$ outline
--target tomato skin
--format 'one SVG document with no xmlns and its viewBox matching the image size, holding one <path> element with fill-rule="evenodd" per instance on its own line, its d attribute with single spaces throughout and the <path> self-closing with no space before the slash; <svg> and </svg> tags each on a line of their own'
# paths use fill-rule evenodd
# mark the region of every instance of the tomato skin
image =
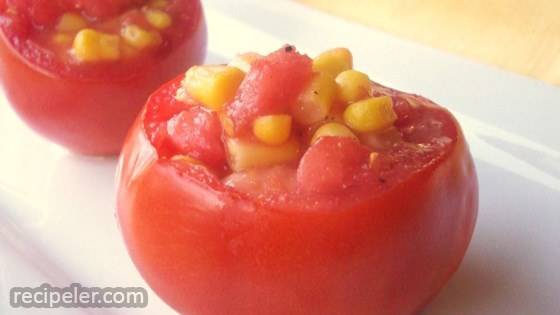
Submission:
<svg viewBox="0 0 560 315">
<path fill-rule="evenodd" d="M 182 43 L 176 47 L 167 55 L 148 60 L 145 67 L 133 75 L 125 78 L 102 77 L 92 80 L 69 76 L 61 76 L 44 70 L 24 59 L 7 41 L 6 35 L 0 31 L 0 82 L 9 101 L 20 117 L 35 131 L 56 143 L 78 153 L 90 155 L 113 155 L 119 153 L 126 134 L 136 116 L 153 90 L 191 65 L 202 62 L 206 51 L 206 26 L 201 6 L 196 5 L 197 11 L 192 11 L 191 27 L 192 33 L 188 34 Z"/>
<path fill-rule="evenodd" d="M 411 315 L 418 311 L 433 298 L 459 266 L 472 236 L 478 210 L 478 186 L 474 165 L 464 138 L 456 121 L 457 138 L 443 157 L 428 165 L 394 188 L 345 208 L 320 210 L 274 209 L 252 202 L 217 184 L 218 179 L 208 175 L 203 183 L 197 182 L 166 160 L 159 159 L 145 133 L 142 114 L 132 129 L 124 146 L 119 168 L 117 205 L 119 221 L 130 255 L 144 278 L 161 297 L 181 314 L 204 315 L 340 315 L 344 314 L 361 315 Z"/>
</svg>

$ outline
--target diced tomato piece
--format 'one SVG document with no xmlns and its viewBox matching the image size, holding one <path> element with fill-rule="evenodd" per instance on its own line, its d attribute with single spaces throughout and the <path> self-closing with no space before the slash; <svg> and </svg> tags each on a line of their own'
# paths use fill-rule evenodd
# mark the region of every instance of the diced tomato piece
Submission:
<svg viewBox="0 0 560 315">
<path fill-rule="evenodd" d="M 51 0 L 35 0 L 33 4 L 30 9 L 30 16 L 33 23 L 38 26 L 51 26 L 55 24 L 58 18 L 61 14 L 61 8 Z"/>
<path fill-rule="evenodd" d="M 33 4 L 33 0 L 8 0 L 6 1 L 8 5 L 9 6 L 14 8 L 19 12 L 28 10 L 32 5 Z"/>
<path fill-rule="evenodd" d="M 323 137 L 308 149 L 300 162 L 297 173 L 297 180 L 299 189 L 309 192 L 324 193 L 333 193 L 340 192 L 351 186 L 356 182 L 363 170 L 368 170 L 369 151 L 367 147 L 352 139 L 345 137 Z"/>
<path fill-rule="evenodd" d="M 177 114 L 184 110 L 189 108 L 191 105 L 179 101 L 175 98 L 175 94 L 181 83 L 181 78 L 177 78 L 163 85 L 160 91 L 156 92 L 150 97 L 149 102 L 153 105 L 146 108 L 144 128 L 145 128 L 148 138 L 156 148 L 160 148 L 167 137 L 167 121 Z"/>
<path fill-rule="evenodd" d="M 234 123 L 236 133 L 246 130 L 251 124 L 255 118 L 261 115 L 284 113 L 290 105 L 296 101 L 299 94 L 312 77 L 312 60 L 305 55 L 300 54 L 291 46 L 287 46 L 254 63 L 241 85 L 234 101 L 227 106 L 227 113 Z"/>
<path fill-rule="evenodd" d="M 187 155 L 208 165 L 215 168 L 222 169 L 226 161 L 225 149 L 221 139 L 222 135 L 221 125 L 217 113 L 208 111 L 199 106 L 194 106 L 181 112 L 168 121 L 167 126 L 168 139 L 163 144 L 169 148 L 161 148 L 165 151 L 170 150 L 176 154 Z"/>
</svg>

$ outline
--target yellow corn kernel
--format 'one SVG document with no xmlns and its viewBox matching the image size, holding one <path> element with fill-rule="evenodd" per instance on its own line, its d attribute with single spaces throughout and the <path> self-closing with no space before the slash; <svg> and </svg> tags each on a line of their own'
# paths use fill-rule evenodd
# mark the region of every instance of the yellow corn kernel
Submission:
<svg viewBox="0 0 560 315">
<path fill-rule="evenodd" d="M 76 59 L 83 62 L 110 61 L 118 60 L 120 57 L 120 40 L 118 36 L 99 32 L 92 29 L 84 29 L 79 32 L 74 39 L 73 44 L 73 53 Z"/>
<path fill-rule="evenodd" d="M 257 139 L 266 144 L 271 145 L 279 145 L 285 142 L 289 139 L 291 132 L 292 121 L 292 117 L 288 115 L 268 115 L 259 117 L 254 121 L 253 126 L 253 132 Z"/>
<path fill-rule="evenodd" d="M 353 70 L 347 70 L 340 73 L 336 78 L 336 82 L 339 88 L 339 99 L 346 103 L 351 103 L 356 102 L 369 96 L 371 88 L 371 82 L 368 76 L 361 72 Z"/>
<path fill-rule="evenodd" d="M 189 95 L 211 110 L 220 111 L 228 101 L 232 100 L 237 92 L 239 86 L 244 78 L 244 73 L 240 70 L 234 67 L 224 66 L 194 66 L 187 71 L 185 78 L 182 83 Z"/>
<path fill-rule="evenodd" d="M 348 49 L 344 48 L 336 48 L 324 52 L 318 56 L 313 60 L 313 70 L 316 72 L 323 72 L 335 77 L 340 73 L 346 70 L 352 69 L 353 65 L 353 58 L 351 53 Z"/>
<path fill-rule="evenodd" d="M 72 43 L 73 38 L 71 35 L 63 33 L 57 33 L 59 34 L 55 34 L 52 38 L 52 40 L 55 44 L 64 45 Z"/>
<path fill-rule="evenodd" d="M 166 29 L 167 28 L 171 26 L 173 21 L 170 15 L 163 11 L 158 9 L 148 9 L 144 11 L 145 19 L 154 27 L 160 30 Z"/>
<path fill-rule="evenodd" d="M 276 146 L 270 146 L 245 140 L 234 138 L 227 138 L 226 143 L 228 154 L 228 163 L 231 169 L 236 172 L 242 171 L 254 168 L 267 167 L 280 164 L 288 163 L 297 160 L 300 155 L 300 144 L 295 138 L 291 138 L 283 144 Z"/>
<path fill-rule="evenodd" d="M 144 49 L 148 47 L 155 46 L 159 45 L 162 40 L 160 34 L 157 32 L 149 31 L 145 30 L 140 27 L 136 25 L 131 24 L 123 27 L 121 31 L 121 36 L 125 41 L 126 43 L 135 48 L 140 49 Z"/>
<path fill-rule="evenodd" d="M 165 8 L 169 5 L 169 1 L 167 0 L 151 0 L 148 4 L 148 6 L 152 8 L 161 9 Z"/>
<path fill-rule="evenodd" d="M 321 73 L 317 73 L 310 83 L 300 95 L 296 104 L 292 105 L 291 112 L 295 121 L 303 125 L 310 125 L 326 118 L 330 112 L 337 95 L 337 87 L 336 83 L 332 77 L 326 74 Z"/>
<path fill-rule="evenodd" d="M 345 123 L 352 129 L 361 132 L 373 132 L 380 131 L 389 127 L 396 121 L 397 117 L 396 113 L 393 110 L 393 105 L 392 98 L 388 96 L 383 96 L 381 97 L 375 97 L 366 99 L 352 104 L 347 107 L 343 114 Z"/>
<path fill-rule="evenodd" d="M 333 122 L 334 123 L 326 123 L 316 130 L 312 138 L 311 143 L 312 144 L 319 140 L 322 137 L 328 136 L 339 137 L 348 137 L 354 140 L 359 141 L 358 137 L 346 126 L 342 124 Z"/>
<path fill-rule="evenodd" d="M 64 13 L 60 18 L 56 26 L 56 30 L 60 32 L 75 32 L 87 27 L 88 23 L 81 15 L 74 13 Z"/>
<path fill-rule="evenodd" d="M 260 59 L 264 57 L 263 56 L 257 53 L 249 52 L 251 53 L 246 53 L 237 55 L 229 64 L 229 66 L 235 67 L 241 70 L 246 73 L 250 70 L 251 66 L 255 61 Z"/>
</svg>

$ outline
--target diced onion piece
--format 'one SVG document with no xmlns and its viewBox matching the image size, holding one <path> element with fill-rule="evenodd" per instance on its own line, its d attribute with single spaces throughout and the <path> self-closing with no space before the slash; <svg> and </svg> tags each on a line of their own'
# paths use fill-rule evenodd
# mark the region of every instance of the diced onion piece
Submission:
<svg viewBox="0 0 560 315">
<path fill-rule="evenodd" d="M 344 48 L 335 48 L 324 52 L 318 56 L 313 60 L 313 70 L 316 72 L 323 72 L 335 77 L 340 73 L 347 70 L 352 69 L 353 65 L 353 58 L 351 53 L 348 49 Z"/>
<path fill-rule="evenodd" d="M 297 103 L 292 106 L 291 111 L 295 121 L 302 125 L 310 125 L 326 118 L 330 112 L 337 95 L 337 87 L 336 83 L 332 77 L 326 74 L 321 73 L 317 73 L 309 84 L 299 97 Z"/>
<path fill-rule="evenodd" d="M 352 129 L 359 132 L 375 132 L 383 130 L 393 125 L 397 118 L 397 116 L 393 109 L 393 105 L 392 98 L 388 96 L 384 96 L 380 97 L 375 97 L 366 99 L 349 105 L 344 112 L 344 122 Z"/>
<path fill-rule="evenodd" d="M 339 98 L 341 102 L 348 103 L 353 103 L 370 96 L 371 86 L 371 82 L 368 76 L 361 72 L 353 70 L 347 70 L 340 73 L 336 78 L 336 82 L 339 88 Z"/>
<path fill-rule="evenodd" d="M 255 136 L 262 142 L 269 145 L 279 145 L 285 142 L 289 139 L 291 133 L 292 121 L 292 117 L 289 115 L 268 115 L 259 117 L 254 121 L 253 126 L 253 131 Z"/>
<path fill-rule="evenodd" d="M 359 136 L 361 142 L 375 151 L 385 151 L 390 149 L 394 144 L 402 141 L 402 137 L 400 131 L 396 127 L 392 126 L 388 128 L 381 131 L 375 132 L 362 133 Z"/>
<path fill-rule="evenodd" d="M 250 70 L 251 66 L 255 61 L 260 59 L 264 57 L 258 53 L 254 53 L 250 52 L 251 53 L 238 54 L 240 55 L 235 56 L 233 60 L 229 63 L 229 66 L 235 67 L 241 70 L 246 73 Z"/>
<path fill-rule="evenodd" d="M 87 21 L 80 15 L 75 13 L 64 13 L 60 18 L 56 26 L 56 30 L 60 32 L 74 32 L 78 31 L 87 27 L 88 25 Z"/>
<path fill-rule="evenodd" d="M 186 89 L 187 93 L 196 100 L 200 102 L 206 107 L 215 111 L 220 111 L 224 108 L 225 104 L 233 99 L 237 92 L 239 86 L 243 80 L 245 74 L 237 68 L 228 66 L 194 66 L 187 71 L 185 78 L 182 82 L 182 86 Z"/>
<path fill-rule="evenodd" d="M 131 46 L 138 49 L 144 49 L 150 47 L 156 46 L 160 44 L 162 40 L 160 35 L 158 32 L 146 30 L 136 25 L 131 24 L 123 27 L 121 31 L 121 35 L 125 42 Z"/>
<path fill-rule="evenodd" d="M 327 123 L 318 128 L 315 132 L 312 138 L 311 143 L 312 144 L 318 141 L 322 137 L 328 136 L 341 137 L 348 137 L 357 141 L 359 141 L 358 137 L 346 126 L 342 124 L 334 122 L 330 122 L 332 123 Z"/>
<path fill-rule="evenodd" d="M 373 168 L 379 156 L 379 153 L 375 152 L 371 152 L 369 156 L 368 166 L 371 168 Z"/>
<path fill-rule="evenodd" d="M 225 134 L 231 137 L 235 135 L 234 123 L 233 121 L 227 114 L 222 112 L 223 113 L 219 113 L 219 117 L 222 127 L 223 131 L 224 129 Z"/>
<path fill-rule="evenodd" d="M 296 138 L 291 138 L 283 144 L 276 146 L 270 146 L 236 138 L 227 138 L 226 143 L 229 158 L 228 161 L 230 168 L 235 172 L 243 171 L 254 168 L 270 167 L 270 166 L 292 162 L 298 159 L 300 155 L 300 145 Z"/>
<path fill-rule="evenodd" d="M 84 29 L 79 32 L 74 39 L 73 46 L 73 53 L 76 59 L 83 62 L 110 61 L 118 60 L 120 57 L 120 41 L 119 37 L 115 35 L 102 33 L 92 29 Z"/>
<path fill-rule="evenodd" d="M 183 162 L 188 164 L 199 165 L 203 165 L 203 163 L 202 162 L 187 155 L 176 155 L 171 158 L 172 161 L 178 161 Z"/>
</svg>

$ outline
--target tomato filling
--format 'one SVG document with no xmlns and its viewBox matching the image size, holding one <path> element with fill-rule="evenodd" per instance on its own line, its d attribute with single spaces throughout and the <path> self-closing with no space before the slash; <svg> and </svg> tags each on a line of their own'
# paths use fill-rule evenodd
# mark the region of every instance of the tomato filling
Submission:
<svg viewBox="0 0 560 315">
<path fill-rule="evenodd" d="M 146 58 L 162 58 L 182 42 L 193 26 L 192 20 L 201 17 L 189 15 L 199 11 L 195 6 L 199 5 L 197 1 L 177 0 L 0 0 L 0 27 L 6 39 L 16 51 L 29 62 L 49 72 L 65 76 L 89 78 L 102 77 L 121 77 L 131 75 L 138 67 L 146 64 Z"/>
<path fill-rule="evenodd" d="M 286 203 L 298 204 L 303 207 L 332 206 L 344 200 L 357 200 L 361 196 L 372 196 L 391 188 L 448 154 L 457 138 L 457 129 L 452 116 L 445 110 L 424 98 L 390 89 L 371 81 L 367 75 L 352 68 L 352 56 L 346 48 L 330 50 L 312 59 L 299 53 L 291 46 L 287 46 L 267 56 L 262 56 L 252 53 L 237 56 L 229 65 L 192 67 L 185 76 L 169 83 L 151 97 L 144 118 L 144 127 L 161 160 L 172 160 L 184 167 L 204 167 L 212 182 L 221 181 L 224 189 L 231 189 L 260 202 L 279 206 Z"/>
</svg>

